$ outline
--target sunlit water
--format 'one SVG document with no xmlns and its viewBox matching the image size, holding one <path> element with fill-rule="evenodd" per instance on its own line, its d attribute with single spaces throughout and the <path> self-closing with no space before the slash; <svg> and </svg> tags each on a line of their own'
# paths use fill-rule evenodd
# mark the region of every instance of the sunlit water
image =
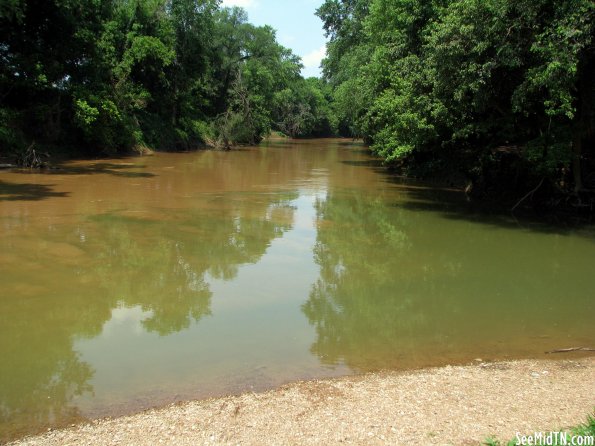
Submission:
<svg viewBox="0 0 595 446">
<path fill-rule="evenodd" d="M 348 141 L 320 140 L 297 142 L 272 141 L 260 147 L 228 152 L 202 152 L 89 162 L 73 162 L 51 173 L 0 172 L 0 441 L 85 418 L 124 413 L 179 400 L 270 388 L 292 380 L 348 374 L 380 369 L 400 369 L 484 359 L 538 357 L 555 348 L 595 345 L 595 233 L 590 226 L 570 229 L 514 220 L 510 217 L 486 217 L 469 210 L 463 194 L 393 179 L 359 145 Z"/>
</svg>

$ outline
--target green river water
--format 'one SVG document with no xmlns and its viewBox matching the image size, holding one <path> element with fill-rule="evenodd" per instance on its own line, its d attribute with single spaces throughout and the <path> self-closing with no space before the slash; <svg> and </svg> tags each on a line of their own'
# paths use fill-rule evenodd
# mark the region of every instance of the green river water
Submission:
<svg viewBox="0 0 595 446">
<path fill-rule="evenodd" d="M 543 356 L 548 349 L 595 345 L 595 230 L 588 226 L 564 228 L 516 220 L 510 216 L 486 216 L 471 211 L 462 192 L 398 180 L 388 175 L 361 145 L 344 140 L 315 140 L 288 142 L 281 140 L 231 152 L 161 153 L 146 157 L 66 163 L 63 169 L 42 173 L 0 171 L 0 442 L 26 434 L 88 418 L 122 414 L 175 401 L 271 388 L 293 380 L 342 375 L 381 369 L 403 369 L 486 360 Z"/>
</svg>

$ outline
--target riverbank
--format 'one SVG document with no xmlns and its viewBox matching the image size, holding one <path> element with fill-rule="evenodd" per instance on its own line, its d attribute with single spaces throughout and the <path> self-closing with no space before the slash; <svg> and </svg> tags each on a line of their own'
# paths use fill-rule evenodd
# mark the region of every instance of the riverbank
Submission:
<svg viewBox="0 0 595 446">
<path fill-rule="evenodd" d="M 384 372 L 333 379 L 292 383 L 275 390 L 185 403 L 114 419 L 105 419 L 16 441 L 15 445 L 103 445 L 124 444 L 139 445 L 172 444 L 178 445 L 219 444 L 441 444 L 467 445 L 479 444 L 489 436 L 505 439 L 513 438 L 516 433 L 529 434 L 535 431 L 556 430 L 581 423 L 595 407 L 595 357 L 572 360 L 529 360 L 489 363 L 480 362 L 467 366 L 451 366 L 407 372 Z"/>
</svg>

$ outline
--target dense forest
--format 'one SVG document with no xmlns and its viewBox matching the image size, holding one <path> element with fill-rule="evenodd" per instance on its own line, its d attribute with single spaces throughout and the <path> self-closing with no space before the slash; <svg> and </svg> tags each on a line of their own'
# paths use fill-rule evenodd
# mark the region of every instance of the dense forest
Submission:
<svg viewBox="0 0 595 446">
<path fill-rule="evenodd" d="M 466 179 L 475 196 L 518 197 L 521 192 L 533 191 L 554 199 L 571 195 L 580 197 L 595 187 L 595 25 L 595 3 L 590 0 L 327 0 L 318 10 L 328 37 L 327 58 L 323 63 L 325 77 L 332 88 L 338 122 L 341 130 L 364 138 L 380 156 L 420 175 L 458 174 Z"/>
<path fill-rule="evenodd" d="M 0 10 L 0 142 L 3 151 L 28 156 L 27 148 L 34 144 L 40 149 L 52 151 L 67 147 L 86 154 L 112 154 L 133 149 L 189 149 L 207 144 L 225 147 L 240 143 L 255 144 L 273 128 L 292 136 L 332 134 L 328 105 L 322 82 L 317 79 L 303 79 L 300 74 L 302 66 L 299 57 L 277 43 L 274 30 L 268 26 L 258 27 L 248 24 L 246 12 L 239 8 L 220 8 L 218 0 L 15 0 L 1 3 Z"/>
<path fill-rule="evenodd" d="M 526 192 L 544 196 L 553 204 L 572 196 L 575 204 L 584 206 L 595 189 L 595 25 L 595 4 L 590 0 L 327 0 L 316 10 L 329 40 L 322 79 L 301 77 L 301 59 L 278 43 L 273 28 L 253 26 L 242 8 L 221 8 L 219 0 L 6 0 L 0 6 L 0 154 L 13 156 L 22 164 L 32 164 L 31 149 L 48 152 L 68 150 L 87 155 L 109 154 L 149 148 L 175 150 L 212 146 L 227 148 L 239 144 L 256 144 L 273 129 L 291 137 L 339 135 L 364 139 L 382 159 L 409 175 L 436 178 L 466 184 L 468 192 L 478 197 L 517 198 Z"/>
</svg>

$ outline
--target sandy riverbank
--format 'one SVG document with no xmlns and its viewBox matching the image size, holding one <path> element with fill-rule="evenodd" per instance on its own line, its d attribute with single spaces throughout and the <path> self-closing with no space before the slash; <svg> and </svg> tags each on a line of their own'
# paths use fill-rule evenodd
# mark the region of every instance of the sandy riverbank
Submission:
<svg viewBox="0 0 595 446">
<path fill-rule="evenodd" d="M 493 363 L 479 363 L 468 366 L 447 367 L 408 372 L 387 372 L 335 379 L 293 383 L 265 393 L 254 393 L 186 403 L 119 418 L 101 420 L 20 440 L 17 445 L 121 445 L 278 444 L 442 444 L 468 445 L 478 444 L 492 434 L 501 439 L 511 439 L 517 431 L 525 434 L 543 430 L 555 430 L 582 422 L 595 409 L 595 358 L 548 361 L 533 360 Z"/>
</svg>

